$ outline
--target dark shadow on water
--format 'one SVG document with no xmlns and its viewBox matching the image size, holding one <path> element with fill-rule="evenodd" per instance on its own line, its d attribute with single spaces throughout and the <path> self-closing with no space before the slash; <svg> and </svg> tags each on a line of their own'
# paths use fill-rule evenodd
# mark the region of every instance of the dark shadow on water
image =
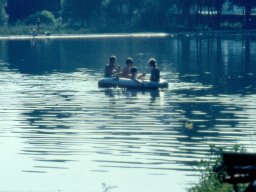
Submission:
<svg viewBox="0 0 256 192">
<path fill-rule="evenodd" d="M 256 40 L 249 36 L 242 36 L 237 40 L 222 37 L 210 38 L 185 38 L 180 40 L 178 46 L 178 52 L 177 57 L 179 77 L 181 81 L 188 82 L 200 82 L 206 85 L 213 85 L 215 88 L 215 92 L 230 94 L 238 93 L 245 94 L 255 93 L 256 87 L 256 58 L 252 53 L 254 50 L 256 44 Z"/>
</svg>

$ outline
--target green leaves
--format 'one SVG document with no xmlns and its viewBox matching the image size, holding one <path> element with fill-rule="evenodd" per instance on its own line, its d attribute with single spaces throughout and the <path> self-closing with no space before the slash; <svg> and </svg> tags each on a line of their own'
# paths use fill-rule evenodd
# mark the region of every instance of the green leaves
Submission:
<svg viewBox="0 0 256 192">
<path fill-rule="evenodd" d="M 85 28 L 90 29 L 94 28 L 98 31 L 106 32 L 130 32 L 129 29 L 133 32 L 138 31 L 163 31 L 195 29 L 202 27 L 207 29 L 212 28 L 219 28 L 226 24 L 224 22 L 232 22 L 233 18 L 232 15 L 229 17 L 230 21 L 226 19 L 224 21 L 222 16 L 223 8 L 228 4 L 244 9 L 245 22 L 243 24 L 244 27 L 253 27 L 253 22 L 251 15 L 252 9 L 256 7 L 256 0 L 169 0 L 0 0 L 0 25 L 6 23 L 8 18 L 5 12 L 5 3 L 7 3 L 6 11 L 9 17 L 9 22 L 14 24 L 18 21 L 23 22 L 29 16 L 41 11 L 46 10 L 51 12 L 55 18 L 62 17 L 66 27 L 67 26 L 76 29 Z M 234 15 L 236 14 L 234 10 Z"/>
<path fill-rule="evenodd" d="M 233 189 L 232 185 L 223 183 L 222 184 L 219 180 L 219 176 L 217 172 L 214 172 L 218 170 L 219 174 L 225 175 L 226 173 L 221 165 L 222 165 L 222 159 L 221 155 L 223 151 L 245 152 L 245 150 L 243 146 L 238 144 L 236 144 L 230 147 L 217 147 L 214 145 L 210 145 L 210 151 L 209 149 L 210 154 L 208 155 L 209 159 L 204 160 L 200 160 L 197 165 L 197 170 L 198 168 L 201 172 L 200 178 L 199 182 L 192 187 L 187 191 L 192 192 L 231 192 L 234 190 Z M 238 188 L 244 189 L 245 185 L 241 184 Z"/>
<path fill-rule="evenodd" d="M 102 0 L 62 0 L 62 12 L 63 18 L 67 21 L 69 21 L 74 24 L 75 23 L 80 26 L 83 27 L 89 27 L 91 24 L 92 19 L 96 17 L 100 12 L 100 11 Z"/>
<path fill-rule="evenodd" d="M 6 4 L 6 0 L 0 0 L 0 25 L 5 25 L 8 21 L 8 15 L 7 15 L 5 10 Z"/>
<path fill-rule="evenodd" d="M 20 21 L 25 19 L 29 16 L 38 12 L 45 10 L 49 11 L 56 15 L 57 15 L 59 10 L 61 9 L 60 2 L 62 0 L 6 0 L 7 5 L 6 8 L 7 13 L 9 16 L 9 23 L 16 23 L 19 19 Z"/>
</svg>

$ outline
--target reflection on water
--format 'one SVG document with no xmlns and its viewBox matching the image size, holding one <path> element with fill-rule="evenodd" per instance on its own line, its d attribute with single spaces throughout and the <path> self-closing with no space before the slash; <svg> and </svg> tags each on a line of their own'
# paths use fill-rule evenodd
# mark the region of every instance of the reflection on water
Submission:
<svg viewBox="0 0 256 192">
<path fill-rule="evenodd" d="M 194 169 L 195 163 L 209 154 L 209 145 L 228 146 L 235 144 L 242 144 L 250 151 L 255 151 L 255 120 L 256 106 L 252 102 L 255 98 L 255 62 L 256 40 L 254 36 L 212 37 L 200 37 L 119 38 L 81 39 L 4 40 L 0 41 L 0 81 L 1 119 L 0 138 L 4 181 L 0 191 L 43 191 L 42 189 L 49 191 L 102 191 L 101 184 L 105 182 L 119 187 L 119 191 L 168 191 L 171 187 L 177 191 L 184 191 L 192 182 L 197 180 L 198 173 Z M 97 81 L 101 76 L 107 59 L 110 54 L 117 54 L 119 64 L 123 64 L 127 56 L 133 57 L 139 70 L 144 71 L 146 62 L 152 56 L 156 57 L 162 72 L 162 77 L 170 82 L 170 88 L 166 90 L 150 91 L 141 91 L 117 89 L 101 89 L 97 87 Z"/>
</svg>

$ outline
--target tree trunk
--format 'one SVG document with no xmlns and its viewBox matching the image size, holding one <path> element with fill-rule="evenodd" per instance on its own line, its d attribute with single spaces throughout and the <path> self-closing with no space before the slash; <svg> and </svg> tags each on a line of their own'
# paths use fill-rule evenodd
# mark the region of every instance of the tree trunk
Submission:
<svg viewBox="0 0 256 192">
<path fill-rule="evenodd" d="M 189 29 L 190 28 L 192 27 L 188 24 L 190 24 L 190 7 L 189 2 L 185 2 L 182 10 L 182 14 L 184 19 L 184 24 L 185 28 Z"/>
<path fill-rule="evenodd" d="M 223 10 L 219 9 L 217 11 L 217 28 L 220 28 L 220 24 L 222 15 L 222 11 Z"/>
<path fill-rule="evenodd" d="M 249 4 L 249 6 L 245 7 L 245 25 L 246 29 L 248 29 L 252 26 L 250 24 L 251 18 L 251 12 L 252 8 Z"/>
</svg>

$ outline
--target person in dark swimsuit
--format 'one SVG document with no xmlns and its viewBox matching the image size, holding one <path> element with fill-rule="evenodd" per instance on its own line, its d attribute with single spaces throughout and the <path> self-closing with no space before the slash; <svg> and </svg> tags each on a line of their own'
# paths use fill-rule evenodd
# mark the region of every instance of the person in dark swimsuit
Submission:
<svg viewBox="0 0 256 192">
<path fill-rule="evenodd" d="M 150 81 L 159 82 L 160 80 L 160 71 L 158 67 L 157 68 L 157 63 L 155 59 L 154 58 L 150 58 L 148 62 L 149 66 L 151 69 Z"/>
</svg>

